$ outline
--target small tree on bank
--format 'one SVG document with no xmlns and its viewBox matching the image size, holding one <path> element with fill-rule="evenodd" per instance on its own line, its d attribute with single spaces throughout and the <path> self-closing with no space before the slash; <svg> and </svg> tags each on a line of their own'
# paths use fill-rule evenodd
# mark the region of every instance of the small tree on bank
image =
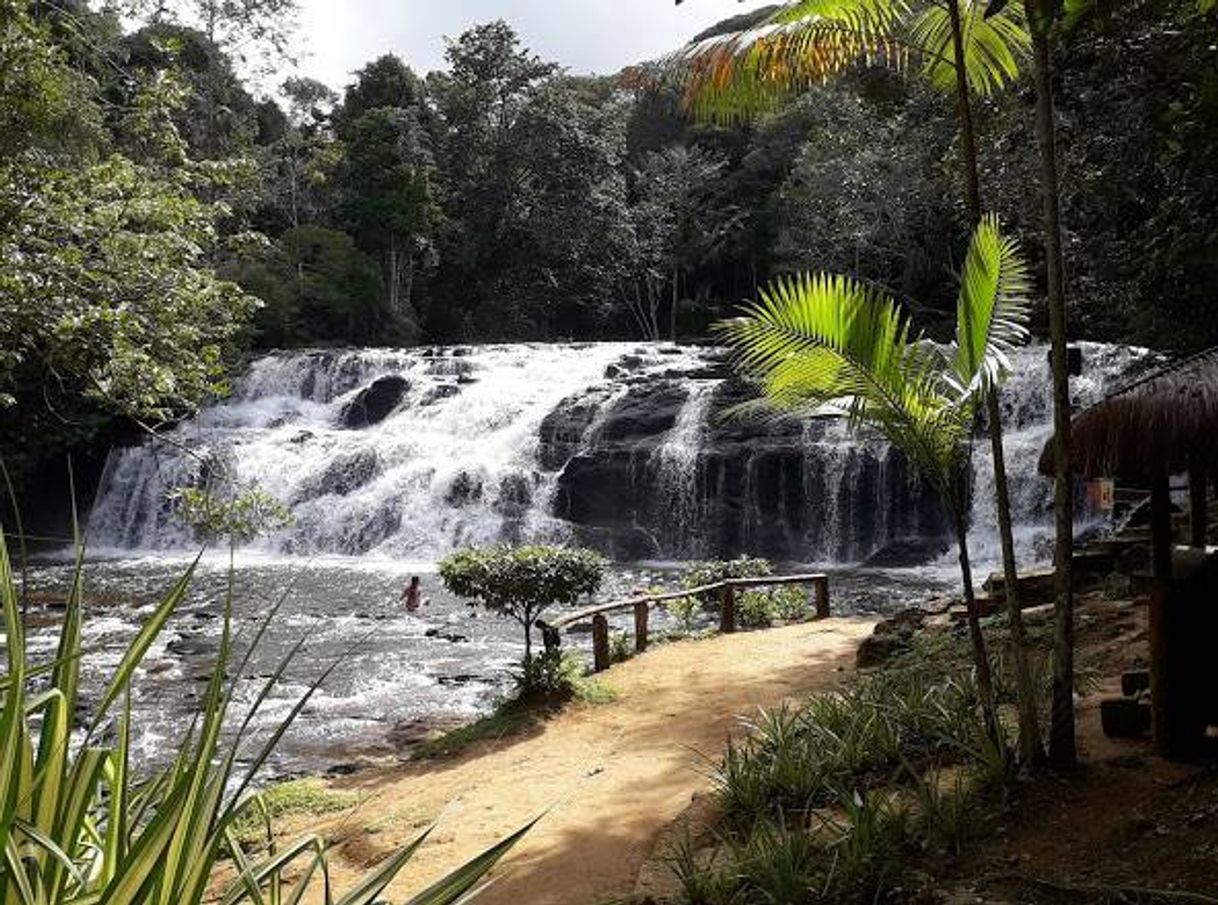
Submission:
<svg viewBox="0 0 1218 905">
<path fill-rule="evenodd" d="M 582 596 L 596 591 L 600 586 L 607 563 L 603 557 L 589 550 L 547 546 L 497 547 L 460 550 L 440 562 L 440 574 L 446 588 L 458 596 L 475 600 L 488 609 L 515 619 L 524 628 L 526 677 L 530 674 L 528 667 L 532 660 L 531 637 L 532 627 L 545 610 L 552 605 L 572 605 Z"/>
</svg>

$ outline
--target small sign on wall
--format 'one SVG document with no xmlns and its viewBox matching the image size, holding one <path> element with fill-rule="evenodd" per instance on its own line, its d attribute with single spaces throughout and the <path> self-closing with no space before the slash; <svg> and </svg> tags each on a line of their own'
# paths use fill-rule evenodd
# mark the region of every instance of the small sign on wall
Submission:
<svg viewBox="0 0 1218 905">
<path fill-rule="evenodd" d="M 1099 511 L 1110 512 L 1114 509 L 1115 495 L 1115 481 L 1110 478 L 1100 478 L 1088 483 L 1088 500 L 1091 508 Z"/>
</svg>

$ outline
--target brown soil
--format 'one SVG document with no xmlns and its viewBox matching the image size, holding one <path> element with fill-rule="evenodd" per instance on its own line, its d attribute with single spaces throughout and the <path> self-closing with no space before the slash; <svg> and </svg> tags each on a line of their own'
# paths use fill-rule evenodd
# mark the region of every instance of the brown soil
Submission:
<svg viewBox="0 0 1218 905">
<path fill-rule="evenodd" d="M 1101 730 L 1099 700 L 1120 695 L 1120 672 L 1145 667 L 1147 654 L 1146 604 L 1108 600 L 1098 594 L 1080 601 L 1077 644 L 1077 663 L 1098 676 L 1098 687 L 1080 700 L 1077 712 L 1077 734 L 1081 764 L 1077 770 L 1065 773 L 1043 772 L 1022 784 L 1008 807 L 993 818 L 985 837 L 961 857 L 926 865 L 942 901 L 1019 905 L 1080 905 L 1094 903 L 1181 902 L 1218 902 L 1218 771 L 1213 760 L 1190 763 L 1169 762 L 1155 756 L 1149 739 L 1108 739 Z"/>
<path fill-rule="evenodd" d="M 522 735 L 477 745 L 455 757 L 358 774 L 335 784 L 369 792 L 360 808 L 315 827 L 337 841 L 336 889 L 345 889 L 363 871 L 413 838 L 430 819 L 440 817 L 440 825 L 429 841 L 389 890 L 388 899 L 398 901 L 546 810 L 547 814 L 496 872 L 499 880 L 478 901 L 483 905 L 589 905 L 635 894 L 644 865 L 654 865 L 663 833 L 709 785 L 704 768 L 720 756 L 725 740 L 752 711 L 803 693 L 831 687 L 853 666 L 855 650 L 874 625 L 873 619 L 842 619 L 662 645 L 604 674 L 604 681 L 618 694 L 615 702 L 597 705 L 574 705 Z"/>
<path fill-rule="evenodd" d="M 608 705 L 575 705 L 523 735 L 477 745 L 457 757 L 355 775 L 340 785 L 368 791 L 370 797 L 357 811 L 319 827 L 338 842 L 338 889 L 411 838 L 434 816 L 443 814 L 437 834 L 389 891 L 396 901 L 548 808 L 552 809 L 498 871 L 498 881 L 480 901 L 492 905 L 595 905 L 608 902 L 652 902 L 672 887 L 662 853 L 687 827 L 713 824 L 702 769 L 721 755 L 724 740 L 752 710 L 832 685 L 853 668 L 855 648 L 873 624 L 865 619 L 834 621 L 662 646 L 605 674 L 619 698 Z M 1095 596 L 1080 600 L 1077 659 L 1081 670 L 1098 676 L 1098 687 L 1080 699 L 1077 715 L 1081 768 L 1068 773 L 1041 772 L 1020 784 L 1011 800 L 982 818 L 983 835 L 961 855 L 930 852 L 916 866 L 915 901 L 932 903 L 1004 905 L 1081 905 L 1154 902 L 1218 903 L 1218 770 L 1214 762 L 1172 763 L 1154 756 L 1149 738 L 1113 740 L 1100 731 L 1099 700 L 1119 693 L 1121 671 L 1146 666 L 1146 605 Z M 1046 626 L 1052 613 L 1040 607 L 1027 617 Z"/>
</svg>

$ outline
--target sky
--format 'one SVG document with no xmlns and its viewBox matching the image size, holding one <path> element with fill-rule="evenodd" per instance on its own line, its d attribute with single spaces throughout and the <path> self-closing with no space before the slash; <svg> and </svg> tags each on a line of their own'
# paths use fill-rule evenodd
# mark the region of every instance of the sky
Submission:
<svg viewBox="0 0 1218 905">
<path fill-rule="evenodd" d="M 302 14 L 298 42 L 302 72 L 339 90 L 351 81 L 351 72 L 388 51 L 398 54 L 419 74 L 444 67 L 444 37 L 455 37 L 474 24 L 502 18 L 518 31 L 525 46 L 544 59 L 557 62 L 575 74 L 613 74 L 627 65 L 655 57 L 678 46 L 704 28 L 724 18 L 764 4 L 758 0 L 687 0 L 677 7 L 672 0 L 301 0 Z"/>
</svg>

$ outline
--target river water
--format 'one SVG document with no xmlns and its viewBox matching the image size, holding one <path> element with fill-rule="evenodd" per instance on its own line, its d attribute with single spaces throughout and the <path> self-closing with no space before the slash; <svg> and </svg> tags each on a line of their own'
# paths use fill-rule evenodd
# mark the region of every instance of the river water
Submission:
<svg viewBox="0 0 1218 905">
<path fill-rule="evenodd" d="M 346 558 L 294 561 L 242 554 L 230 572 L 227 555 L 207 555 L 198 568 L 190 593 L 147 657 L 134 683 L 134 757 L 146 764 L 162 763 L 173 754 L 203 694 L 220 639 L 222 606 L 232 580 L 236 665 L 267 610 L 282 598 L 282 606 L 245 671 L 235 679 L 234 718 L 242 715 L 289 648 L 303 637 L 306 645 L 252 723 L 251 748 L 275 728 L 323 669 L 337 660 L 340 664 L 314 696 L 279 748 L 272 767 L 279 774 L 319 771 L 361 756 L 391 755 L 420 727 L 473 719 L 485 713 L 512 687 L 512 671 L 524 652 L 521 629 L 515 622 L 453 599 L 428 565 Z M 189 558 L 163 555 L 90 561 L 87 567 L 83 687 L 97 695 L 145 618 L 189 563 Z M 916 603 L 951 586 L 950 570 L 845 570 L 831 574 L 834 612 L 884 612 Z M 73 567 L 67 562 L 42 562 L 31 570 L 30 648 L 37 662 L 52 657 L 57 639 L 59 611 L 47 605 L 67 589 Z M 642 587 L 670 588 L 679 585 L 679 568 L 670 564 L 613 567 L 599 598 L 604 600 Z M 428 604 L 413 615 L 404 611 L 399 598 L 410 574 L 420 574 Z M 589 636 L 568 632 L 563 643 L 588 654 Z M 661 609 L 653 617 L 653 632 L 676 626 Z M 631 631 L 629 614 L 612 619 L 614 630 Z"/>
</svg>

